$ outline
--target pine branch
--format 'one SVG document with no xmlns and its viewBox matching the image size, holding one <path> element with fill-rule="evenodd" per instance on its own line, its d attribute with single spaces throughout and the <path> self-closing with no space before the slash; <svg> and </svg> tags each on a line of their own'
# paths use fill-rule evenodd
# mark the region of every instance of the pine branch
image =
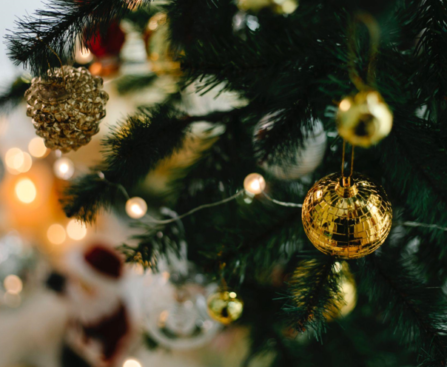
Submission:
<svg viewBox="0 0 447 367">
<path fill-rule="evenodd" d="M 335 259 L 332 257 L 325 257 L 320 259 L 304 260 L 299 263 L 297 268 L 289 283 L 289 291 L 288 302 L 284 309 L 293 319 L 293 324 L 299 332 L 310 330 L 314 331 L 317 339 L 321 340 L 322 335 L 326 330 L 326 316 L 330 309 L 335 307 L 333 302 L 340 299 L 339 282 L 340 275 L 335 271 Z"/>
<path fill-rule="evenodd" d="M 48 68 L 48 63 L 52 66 L 59 66 L 58 58 L 49 50 L 50 46 L 61 58 L 67 54 L 73 58 L 75 45 L 78 39 L 84 47 L 89 47 L 89 41 L 98 29 L 104 31 L 113 19 L 122 17 L 132 10 L 129 9 L 136 6 L 141 2 L 137 0 L 54 0 L 49 0 L 44 5 L 44 10 L 37 10 L 34 16 L 26 16 L 16 22 L 16 29 L 6 36 L 9 52 L 9 56 L 15 64 L 30 68 L 31 72 L 36 75 L 44 75 Z M 150 0 L 144 0 L 146 4 Z"/>
<path fill-rule="evenodd" d="M 30 81 L 29 81 L 22 77 L 18 77 L 12 84 L 9 88 L 4 90 L 0 95 L 0 109 L 1 113 L 6 114 L 10 112 L 22 101 L 24 100 L 24 95 L 26 91 L 30 86 Z"/>
<path fill-rule="evenodd" d="M 405 264 L 373 255 L 361 260 L 360 267 L 361 290 L 369 295 L 370 302 L 374 302 L 376 308 L 383 311 L 386 321 L 393 330 L 401 336 L 402 341 L 415 348 L 419 355 L 419 366 L 424 367 L 447 366 L 447 337 L 445 327 L 447 320 L 446 310 L 447 304 L 445 297 L 439 288 L 433 289 L 421 283 L 412 273 Z"/>
<path fill-rule="evenodd" d="M 129 190 L 137 184 L 162 160 L 181 147 L 189 125 L 198 121 L 205 121 L 217 123 L 222 122 L 226 116 L 241 113 L 243 110 L 234 110 L 226 112 L 216 112 L 203 116 L 190 116 L 167 105 L 162 104 L 152 108 L 141 109 L 139 113 L 130 117 L 122 124 L 104 141 L 103 146 L 104 160 L 97 166 L 92 168 L 93 173 L 77 179 L 66 189 L 62 203 L 67 216 L 89 222 L 93 221 L 98 210 L 102 208 L 109 210 L 115 200 L 117 189 L 115 185 L 122 185 Z M 105 177 L 105 181 L 99 178 L 98 172 L 102 172 Z"/>
</svg>

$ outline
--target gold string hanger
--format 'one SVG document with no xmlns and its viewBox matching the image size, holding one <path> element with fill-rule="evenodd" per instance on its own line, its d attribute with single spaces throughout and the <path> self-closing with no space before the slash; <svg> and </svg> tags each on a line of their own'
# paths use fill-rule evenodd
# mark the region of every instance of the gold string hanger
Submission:
<svg viewBox="0 0 447 367">
<path fill-rule="evenodd" d="M 350 23 L 348 30 L 348 67 L 350 79 L 359 91 L 369 89 L 375 82 L 375 75 L 380 38 L 380 29 L 375 19 L 370 14 L 364 13 L 357 13 Z M 369 60 L 367 70 L 367 82 L 365 83 L 358 73 L 356 66 L 356 38 L 359 23 L 363 23 L 367 28 L 369 33 L 370 41 Z"/>
<path fill-rule="evenodd" d="M 65 74 L 63 68 L 63 63 L 60 57 L 54 49 L 52 48 L 38 36 L 35 37 L 44 44 L 57 58 L 61 66 L 62 67 L 60 67 L 64 83 L 65 83 Z M 47 57 L 46 56 L 47 63 L 49 67 L 50 71 L 52 68 Z"/>
</svg>

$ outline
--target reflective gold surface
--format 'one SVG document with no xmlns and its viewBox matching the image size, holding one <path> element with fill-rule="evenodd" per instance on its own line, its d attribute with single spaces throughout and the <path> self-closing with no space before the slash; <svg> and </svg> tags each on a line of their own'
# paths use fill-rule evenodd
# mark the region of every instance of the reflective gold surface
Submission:
<svg viewBox="0 0 447 367">
<path fill-rule="evenodd" d="M 393 116 L 388 106 L 378 92 L 373 89 L 368 91 L 362 91 L 353 96 L 346 97 L 340 102 L 337 117 L 337 124 L 339 135 L 350 144 L 358 146 L 367 147 L 377 143 L 389 134 L 392 128 Z"/>
<path fill-rule="evenodd" d="M 34 126 L 36 130 L 36 134 L 44 139 L 46 147 L 50 149 L 58 149 L 65 153 L 78 148 L 89 143 L 93 135 L 99 133 L 99 121 L 106 116 L 105 105 L 110 97 L 103 89 L 103 80 L 99 77 L 93 77 L 85 67 L 75 68 L 69 66 L 49 70 L 47 79 L 39 77 L 32 80 L 31 87 L 24 93 L 28 104 L 27 116 L 32 117 Z"/>
<path fill-rule="evenodd" d="M 341 173 L 335 173 L 327 176 L 318 181 L 309 191 L 304 201 L 302 211 L 302 218 L 304 229 L 309 239 L 317 249 L 326 254 L 344 259 L 353 259 L 365 256 L 373 252 L 383 244 L 390 231 L 392 223 L 392 207 L 383 188 L 366 177 L 354 172 L 351 178 L 351 186 L 345 188 L 341 184 Z"/>
<path fill-rule="evenodd" d="M 215 320 L 220 322 L 225 325 L 227 325 L 238 319 L 241 315 L 243 311 L 243 301 L 239 298 L 235 292 L 227 291 L 221 291 L 213 294 L 209 297 L 207 301 L 208 311 L 209 315 Z"/>
</svg>

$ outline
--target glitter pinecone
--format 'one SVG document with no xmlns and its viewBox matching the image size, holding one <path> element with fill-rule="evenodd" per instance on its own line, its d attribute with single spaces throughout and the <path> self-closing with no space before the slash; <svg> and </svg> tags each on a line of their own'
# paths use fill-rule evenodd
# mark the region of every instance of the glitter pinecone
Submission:
<svg viewBox="0 0 447 367">
<path fill-rule="evenodd" d="M 65 153 L 78 148 L 89 143 L 93 135 L 99 133 L 99 121 L 107 115 L 104 107 L 109 98 L 108 94 L 103 89 L 103 78 L 92 76 L 86 68 L 74 68 L 70 66 L 49 70 L 47 78 L 34 78 L 30 88 L 24 93 L 28 104 L 27 116 L 32 117 L 36 133 L 45 140 L 46 147 L 52 149 L 58 149 Z"/>
</svg>

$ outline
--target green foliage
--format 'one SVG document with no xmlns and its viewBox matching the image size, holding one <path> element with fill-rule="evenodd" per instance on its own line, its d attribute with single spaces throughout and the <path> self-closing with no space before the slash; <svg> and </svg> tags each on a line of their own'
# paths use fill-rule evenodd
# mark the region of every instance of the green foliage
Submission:
<svg viewBox="0 0 447 367">
<path fill-rule="evenodd" d="M 38 10 L 34 16 L 27 16 L 17 21 L 17 28 L 7 36 L 10 59 L 16 64 L 28 67 L 34 75 L 45 75 L 49 63 L 52 67 L 60 65 L 56 57 L 51 51 L 50 48 L 61 57 L 67 54 L 73 57 L 76 40 L 79 40 L 84 47 L 89 47 L 89 41 L 98 30 L 104 31 L 113 19 L 122 17 L 130 12 L 130 8 L 136 6 L 141 0 L 81 0 L 77 1 L 69 0 L 49 0 L 45 5 L 45 10 Z M 146 4 L 150 0 L 144 0 Z"/>
<path fill-rule="evenodd" d="M 0 113 L 5 114 L 9 113 L 12 110 L 21 102 L 24 100 L 24 94 L 30 86 L 30 81 L 25 79 L 24 77 L 19 77 L 13 82 L 11 86 L 3 91 L 0 95 Z"/>
<path fill-rule="evenodd" d="M 205 121 L 223 130 L 203 139 L 206 148 L 192 165 L 176 172 L 168 193 L 156 198 L 156 202 L 182 214 L 200 205 L 221 200 L 241 191 L 243 180 L 250 172 L 261 172 L 256 159 L 269 157 L 279 165 L 284 155 L 296 155 L 316 119 L 321 119 L 328 133 L 335 133 L 334 112 L 341 97 L 357 92 L 349 77 L 348 40 L 355 42 L 355 71 L 365 80 L 368 63 L 369 38 L 365 26 L 358 25 L 355 41 L 348 30 L 354 11 L 369 9 L 375 16 L 382 31 L 374 83 L 394 113 L 394 130 L 381 144 L 369 150 L 356 149 L 356 169 L 373 177 L 384 185 L 394 206 L 395 222 L 415 221 L 447 227 L 446 104 L 447 17 L 445 0 L 412 0 L 371 2 L 302 0 L 294 13 L 286 15 L 276 14 L 267 9 L 244 15 L 255 17 L 259 27 L 233 29 L 233 18 L 240 15 L 233 0 L 174 0 L 163 6 L 168 11 L 172 51 L 182 64 L 183 77 L 179 78 L 179 87 L 195 84 L 197 93 L 206 94 L 210 89 L 235 92 L 248 101 L 246 107 L 191 116 L 183 110 L 180 93 L 173 94 L 161 105 L 143 109 L 126 119 L 104 142 L 104 159 L 90 174 L 75 180 L 67 190 L 63 202 L 67 215 L 91 222 L 99 210 L 123 204 L 121 186 L 131 191 L 163 160 L 182 147 L 189 128 L 195 122 Z M 324 314 L 339 297 L 338 274 L 334 270 L 334 259 L 315 254 L 302 229 L 300 209 L 276 206 L 261 195 L 251 198 L 242 196 L 217 208 L 205 209 L 183 219 L 184 233 L 174 224 L 166 226 L 138 225 L 142 232 L 135 237 L 137 246 L 122 245 L 122 250 L 128 259 L 155 268 L 159 255 L 178 250 L 181 241 L 187 240 L 189 258 L 205 273 L 220 277 L 222 263 L 226 264 L 222 274 L 230 286 L 236 288 L 245 301 L 245 311 L 240 323 L 251 329 L 251 351 L 245 363 L 264 353 L 272 352 L 273 366 L 414 366 L 445 366 L 447 361 L 445 330 L 447 326 L 445 296 L 440 289 L 447 279 L 446 233 L 438 229 L 420 227 L 407 229 L 397 224 L 380 252 L 350 265 L 355 271 L 359 294 L 358 306 L 350 316 L 327 323 Z M 51 0 L 51 10 L 38 12 L 42 19 L 32 18 L 19 22 L 20 32 L 9 37 L 12 59 L 40 73 L 46 69 L 46 60 L 55 65 L 46 45 L 36 40 L 36 35 L 62 55 L 65 45 L 71 53 L 76 37 L 82 37 L 83 28 L 105 27 L 111 19 L 127 17 L 142 29 L 152 10 L 144 9 L 134 14 L 129 13 L 121 0 L 93 0 L 80 4 L 67 0 Z M 330 138 L 323 162 L 311 176 L 291 182 L 278 180 L 264 172 L 270 194 L 278 200 L 300 203 L 315 180 L 339 169 L 342 140 Z M 155 75 L 124 78 L 118 86 L 122 92 L 133 91 L 154 82 Z M 253 147 L 253 131 L 260 119 L 269 114 L 275 123 L 264 139 Z M 304 253 L 308 255 L 302 272 L 290 278 Z M 296 337 L 287 332 L 291 323 L 301 333 Z"/>
</svg>

